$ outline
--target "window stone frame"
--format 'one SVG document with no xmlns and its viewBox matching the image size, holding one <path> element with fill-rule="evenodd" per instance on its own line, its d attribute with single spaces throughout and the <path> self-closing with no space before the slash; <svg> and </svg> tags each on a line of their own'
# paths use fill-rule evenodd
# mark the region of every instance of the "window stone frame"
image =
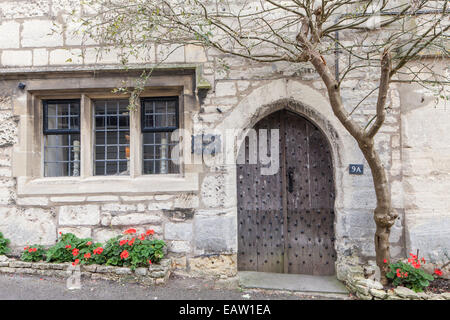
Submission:
<svg viewBox="0 0 450 320">
<path fill-rule="evenodd" d="M 17 196 L 54 195 L 126 194 L 199 191 L 199 173 L 194 165 L 181 166 L 180 173 L 172 174 L 142 175 L 142 144 L 140 99 L 137 99 L 136 109 L 130 113 L 130 176 L 93 176 L 93 110 L 92 99 L 110 98 L 117 99 L 127 97 L 126 95 L 118 95 L 111 92 L 113 88 L 125 85 L 132 87 L 141 71 L 129 71 L 113 70 L 98 72 L 89 71 L 79 72 L 30 73 L 19 75 L 10 75 L 8 81 L 26 83 L 26 90 L 14 96 L 14 113 L 19 119 L 19 140 L 13 151 L 13 176 L 17 178 Z M 42 101 L 46 99 L 72 99 L 77 97 L 81 102 L 81 155 L 80 177 L 43 177 L 43 108 Z M 179 96 L 179 125 L 181 129 L 192 130 L 191 114 L 200 108 L 195 95 L 196 80 L 195 69 L 179 69 L 170 71 L 155 72 L 140 97 Z M 180 144 L 181 157 L 190 156 L 190 150 L 183 150 L 183 144 Z"/>
</svg>

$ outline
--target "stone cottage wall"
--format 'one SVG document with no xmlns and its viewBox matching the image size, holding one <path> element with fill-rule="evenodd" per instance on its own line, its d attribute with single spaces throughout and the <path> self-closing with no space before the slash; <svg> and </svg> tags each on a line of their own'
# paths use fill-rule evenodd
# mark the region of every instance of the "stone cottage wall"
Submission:
<svg viewBox="0 0 450 320">
<path fill-rule="evenodd" d="M 71 9 L 80 6 L 79 1 L 61 0 L 17 1 L 5 0 L 0 5 L 0 73 L 8 74 L 8 80 L 0 79 L 0 230 L 10 239 L 16 252 L 24 245 L 32 243 L 51 245 L 56 241 L 58 232 L 70 232 L 102 241 L 132 226 L 141 230 L 152 227 L 158 236 L 167 240 L 171 254 L 179 257 L 179 268 L 199 273 L 205 272 L 233 274 L 236 270 L 237 228 L 235 169 L 233 165 L 200 166 L 196 169 L 199 178 L 197 191 L 138 194 L 134 192 L 77 195 L 17 196 L 17 177 L 12 167 L 22 165 L 21 157 L 14 156 L 19 140 L 28 138 L 23 134 L 26 123 L 16 114 L 27 105 L 27 92 L 16 88 L 23 75 L 38 72 L 121 69 L 115 49 L 96 59 L 96 43 L 88 42 L 81 46 L 81 40 L 70 33 L 74 26 L 70 16 Z M 370 170 L 356 144 L 334 117 L 328 104 L 323 84 L 308 64 L 258 64 L 189 45 L 176 51 L 165 63 L 179 66 L 196 64 L 202 67 L 202 77 L 211 84 L 212 88 L 190 116 L 196 131 L 215 129 L 240 122 L 243 130 L 250 127 L 265 114 L 275 110 L 280 99 L 290 99 L 304 105 L 298 112 L 313 116 L 325 131 L 334 146 L 335 181 L 337 190 L 335 231 L 338 259 L 356 255 L 364 261 L 374 257 L 373 239 L 375 227 L 372 216 L 375 198 Z M 450 114 L 447 107 L 432 108 L 431 104 L 412 102 L 409 87 L 393 85 L 389 97 L 389 111 L 385 124 L 376 138 L 377 146 L 392 183 L 393 204 L 400 214 L 392 232 L 392 256 L 404 258 L 406 251 L 420 249 L 424 256 L 431 255 L 437 260 L 443 260 L 443 251 L 449 250 L 450 201 L 446 191 L 450 185 L 450 150 L 445 138 L 450 132 Z M 360 72 L 342 83 L 343 99 L 349 109 L 360 101 L 376 85 L 377 74 Z M 364 124 L 373 116 L 376 96 L 366 100 L 354 117 Z M 136 68 L 142 62 L 153 63 L 161 59 L 161 48 L 157 47 L 142 56 L 142 61 L 133 61 Z M 348 163 L 365 163 L 365 173 L 361 176 L 348 175 Z M 49 34 L 53 24 L 66 27 L 64 34 Z M 224 70 L 221 66 L 225 63 L 230 67 Z"/>
</svg>

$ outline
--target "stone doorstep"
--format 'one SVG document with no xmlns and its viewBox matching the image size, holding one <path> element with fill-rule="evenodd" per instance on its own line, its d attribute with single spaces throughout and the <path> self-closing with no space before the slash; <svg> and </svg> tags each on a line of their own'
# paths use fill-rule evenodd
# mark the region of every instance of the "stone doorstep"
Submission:
<svg viewBox="0 0 450 320">
<path fill-rule="evenodd" d="M 267 273 L 266 272 L 238 271 L 239 282 L 242 287 L 252 289 L 256 289 L 279 290 L 296 292 L 308 294 L 317 294 L 315 295 L 326 294 L 343 295 L 348 296 L 348 292 L 344 285 L 337 280 L 335 276 L 318 276 L 295 274 Z"/>
<path fill-rule="evenodd" d="M 147 268 L 138 268 L 133 272 L 130 268 L 124 267 L 119 267 L 100 265 L 80 265 L 81 278 L 108 280 L 124 280 L 132 278 L 142 283 L 150 285 L 157 284 L 157 285 L 166 283 L 170 276 L 172 263 L 170 258 L 166 259 L 162 259 L 159 264 L 153 264 Z M 71 263 L 57 263 L 35 262 L 26 262 L 18 260 L 12 258 L 4 259 L 0 263 L 0 273 L 8 273 L 25 274 L 47 276 L 53 276 L 66 278 L 74 272 L 67 269 Z"/>
</svg>

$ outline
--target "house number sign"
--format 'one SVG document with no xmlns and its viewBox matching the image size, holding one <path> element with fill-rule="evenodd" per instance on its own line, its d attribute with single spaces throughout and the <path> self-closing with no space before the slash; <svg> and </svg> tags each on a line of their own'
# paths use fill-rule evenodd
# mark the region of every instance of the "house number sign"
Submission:
<svg viewBox="0 0 450 320">
<path fill-rule="evenodd" d="M 360 175 L 362 175 L 364 170 L 364 165 L 362 164 L 350 164 L 349 167 L 349 174 Z"/>
</svg>

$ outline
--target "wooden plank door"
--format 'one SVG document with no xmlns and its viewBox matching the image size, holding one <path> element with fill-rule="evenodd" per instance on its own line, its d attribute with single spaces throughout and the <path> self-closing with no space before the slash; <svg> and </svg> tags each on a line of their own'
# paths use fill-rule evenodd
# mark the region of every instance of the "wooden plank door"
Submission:
<svg viewBox="0 0 450 320">
<path fill-rule="evenodd" d="M 260 121 L 255 127 L 257 132 L 261 129 L 279 129 L 279 169 L 275 175 L 261 175 L 261 163 L 250 164 L 248 156 L 249 146 L 248 142 L 242 145 L 240 152 L 247 152 L 246 163 L 237 165 L 238 215 L 238 270 L 245 270 L 283 273 L 317 274 L 334 274 L 334 263 L 336 255 L 334 251 L 333 207 L 334 203 L 334 192 L 330 149 L 325 137 L 311 122 L 295 114 L 283 110 L 272 114 Z M 270 151 L 270 134 L 268 134 L 268 143 Z"/>
<path fill-rule="evenodd" d="M 331 153 L 326 138 L 320 130 L 310 122 L 303 118 L 287 112 L 285 119 L 286 124 L 285 137 L 286 141 L 285 162 L 287 169 L 286 178 L 288 187 L 287 198 L 287 249 L 288 273 L 318 275 L 331 275 L 335 273 L 334 264 L 336 255 L 334 248 L 334 194 L 332 164 Z"/>
<path fill-rule="evenodd" d="M 281 169 L 275 175 L 261 175 L 261 165 L 259 160 L 256 164 L 249 163 L 249 154 L 250 144 L 247 140 L 242 146 L 239 152 L 245 152 L 246 164 L 237 164 L 238 215 L 238 270 L 244 270 L 283 273 L 284 259 L 283 219 L 282 190 L 282 182 Z M 260 129 L 280 129 L 281 119 L 279 113 L 274 113 L 261 120 L 254 128 L 258 134 Z M 268 131 L 267 137 L 270 144 L 270 132 Z"/>
</svg>

